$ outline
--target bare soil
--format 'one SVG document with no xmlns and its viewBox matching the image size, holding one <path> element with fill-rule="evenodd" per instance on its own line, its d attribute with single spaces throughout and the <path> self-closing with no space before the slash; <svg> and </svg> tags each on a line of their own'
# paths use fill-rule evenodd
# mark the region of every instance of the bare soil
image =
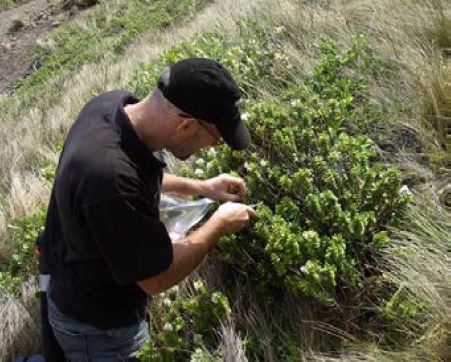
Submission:
<svg viewBox="0 0 451 362">
<path fill-rule="evenodd" d="M 25 77 L 33 71 L 39 64 L 32 64 L 32 56 L 37 44 L 37 39 L 43 39 L 53 29 L 76 15 L 80 10 L 75 7 L 71 9 L 64 9 L 60 6 L 56 5 L 56 1 L 42 0 L 32 0 L 28 2 L 8 10 L 0 12 L 0 93 L 8 93 L 10 89 L 9 85 L 14 81 L 19 79 Z"/>
</svg>

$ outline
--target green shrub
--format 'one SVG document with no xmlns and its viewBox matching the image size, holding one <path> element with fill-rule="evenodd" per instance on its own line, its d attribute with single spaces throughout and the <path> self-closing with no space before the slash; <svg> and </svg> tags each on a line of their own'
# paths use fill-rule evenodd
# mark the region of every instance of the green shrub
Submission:
<svg viewBox="0 0 451 362">
<path fill-rule="evenodd" d="M 218 243 L 215 258 L 223 262 L 224 285 L 247 284 L 266 304 L 288 293 L 326 303 L 346 301 L 347 308 L 361 308 L 362 299 L 371 300 L 372 283 L 387 291 L 375 297 L 390 300 L 393 289 L 377 267 L 378 254 L 390 240 L 386 227 L 395 224 L 410 199 L 409 194 L 400 191 L 400 172 L 379 163 L 376 144 L 364 134 L 367 125 L 379 121 L 380 111 L 374 109 L 365 99 L 366 77 L 370 72 L 380 72 L 380 65 L 367 51 L 365 37 L 358 36 L 350 48 L 344 50 L 331 40 L 324 38 L 317 41 L 318 62 L 311 75 L 301 79 L 293 79 L 294 71 L 278 73 L 279 69 L 290 69 L 290 59 L 284 52 L 284 31 L 265 31 L 252 22 L 243 22 L 238 43 L 215 33 L 204 34 L 169 50 L 153 64 L 143 64 L 135 72 L 129 86 L 141 97 L 147 96 L 165 66 L 187 57 L 197 56 L 217 59 L 229 69 L 246 94 L 242 101 L 243 119 L 252 131 L 253 143 L 247 151 L 235 152 L 225 145 L 201 151 L 193 166 L 182 167 L 182 175 L 204 179 L 226 172 L 242 176 L 249 187 L 244 201 L 249 204 L 262 203 L 257 209 L 258 217 L 252 227 L 238 234 L 224 237 Z M 264 355 L 265 344 L 258 332 L 254 335 L 248 325 L 241 325 L 245 330 L 247 355 L 258 359 Z M 300 358 L 301 352 L 289 330 L 283 330 L 287 345 L 280 342 L 273 346 L 278 358 Z M 277 96 L 262 98 L 261 92 L 271 88 Z M 379 317 L 388 320 L 387 308 L 381 308 Z"/>
<path fill-rule="evenodd" d="M 209 291 L 200 279 L 193 283 L 192 290 L 185 296 L 178 294 L 178 286 L 165 293 L 164 297 L 155 299 L 150 306 L 151 312 L 151 339 L 140 352 L 141 361 L 185 361 L 191 359 L 202 361 L 219 361 L 219 356 L 215 356 L 213 351 L 209 351 L 217 342 L 216 330 L 219 326 L 221 321 L 225 321 L 231 312 L 228 300 L 222 293 Z"/>
<path fill-rule="evenodd" d="M 252 281 L 257 288 L 282 288 L 294 293 L 313 297 L 323 302 L 330 302 L 341 289 L 361 286 L 364 278 L 376 274 L 373 265 L 374 256 L 390 240 L 384 226 L 394 223 L 408 201 L 409 195 L 400 192 L 400 173 L 394 168 L 387 169 L 377 162 L 377 154 L 373 142 L 363 135 L 348 135 L 346 125 L 351 122 L 357 123 L 358 94 L 365 88 L 364 80 L 357 72 L 365 46 L 364 38 L 358 37 L 351 49 L 342 52 L 331 40 L 323 39 L 318 43 L 321 56 L 312 76 L 302 84 L 286 88 L 278 99 L 259 101 L 248 98 L 243 105 L 253 137 L 254 143 L 249 152 L 233 152 L 226 146 L 202 152 L 194 171 L 185 168 L 185 174 L 202 178 L 208 178 L 224 172 L 237 172 L 246 180 L 249 190 L 245 202 L 254 203 L 261 201 L 265 204 L 258 209 L 258 220 L 252 228 L 236 236 L 226 236 L 220 242 L 218 256 Z M 201 48 L 213 53 L 224 44 L 220 38 L 202 38 Z M 248 43 L 268 45 L 260 40 L 249 39 L 236 46 L 246 48 Z M 268 65 L 256 60 L 253 66 L 257 69 Z M 199 42 L 192 47 L 199 54 Z M 182 46 L 180 55 L 188 56 Z M 168 53 L 173 58 L 177 49 Z M 241 71 L 232 67 L 232 73 Z M 245 69 L 241 76 L 246 79 Z M 258 73 L 252 70 L 251 77 Z M 253 51 L 258 53 L 258 45 Z"/>
<path fill-rule="evenodd" d="M 16 294 L 20 292 L 20 286 L 26 279 L 32 275 L 37 275 L 38 267 L 38 259 L 35 250 L 35 245 L 39 232 L 43 231 L 46 217 L 46 208 L 41 207 L 37 212 L 25 218 L 12 220 L 9 226 L 10 231 L 9 235 L 12 240 L 14 251 L 7 263 L 0 263 L 0 289 L 3 289 L 11 293 Z"/>
<path fill-rule="evenodd" d="M 341 51 L 335 43 L 327 39 L 318 40 L 319 60 L 310 78 L 290 86 L 280 81 L 284 76 L 279 76 L 280 96 L 272 100 L 254 100 L 254 90 L 263 82 L 269 82 L 276 59 L 287 64 L 289 58 L 284 55 L 280 32 L 272 37 L 252 22 L 244 22 L 241 29 L 253 29 L 237 43 L 213 33 L 205 34 L 171 49 L 152 65 L 143 65 L 135 72 L 131 85 L 140 97 L 147 94 L 165 65 L 190 56 L 203 56 L 217 59 L 227 67 L 246 92 L 243 108 L 252 132 L 254 143 L 249 152 L 233 152 L 226 146 L 202 152 L 196 163 L 196 170 L 184 169 L 185 174 L 199 178 L 208 178 L 224 172 L 237 172 L 246 180 L 249 190 L 246 201 L 252 203 L 263 201 L 265 205 L 258 209 L 259 219 L 251 230 L 236 236 L 229 236 L 221 239 L 219 256 L 259 284 L 281 286 L 293 292 L 312 296 L 324 302 L 332 300 L 338 285 L 358 286 L 365 275 L 373 275 L 372 261 L 375 254 L 389 239 L 384 227 L 394 221 L 408 200 L 408 195 L 400 193 L 400 173 L 394 169 L 387 169 L 377 163 L 376 149 L 372 141 L 363 135 L 352 135 L 346 130 L 351 126 L 365 121 L 357 110 L 365 105 L 360 93 L 366 88 L 361 69 L 367 70 L 370 62 L 366 62 L 366 40 L 359 35 L 349 50 Z"/>
</svg>

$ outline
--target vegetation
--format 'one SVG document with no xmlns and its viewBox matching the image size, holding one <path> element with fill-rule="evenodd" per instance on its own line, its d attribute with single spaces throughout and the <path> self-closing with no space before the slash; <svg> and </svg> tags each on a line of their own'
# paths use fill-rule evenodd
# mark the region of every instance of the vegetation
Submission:
<svg viewBox="0 0 451 362">
<path fill-rule="evenodd" d="M 196 162 L 196 169 L 185 168 L 184 173 L 193 177 L 212 177 L 220 173 L 237 171 L 247 182 L 249 192 L 245 201 L 251 204 L 264 202 L 258 210 L 258 220 L 249 231 L 223 238 L 219 244 L 218 258 L 229 265 L 228 277 L 231 284 L 249 283 L 260 298 L 278 303 L 276 295 L 283 296 L 286 292 L 314 298 L 325 304 L 340 303 L 340 299 L 356 294 L 360 294 L 384 275 L 375 269 L 374 258 L 389 241 L 385 227 L 396 219 L 403 210 L 409 198 L 409 194 L 400 192 L 400 175 L 396 169 L 386 169 L 375 162 L 377 154 L 372 141 L 363 135 L 350 136 L 346 127 L 347 123 L 364 123 L 356 109 L 365 107 L 365 101 L 359 98 L 358 92 L 365 88 L 361 72 L 369 68 L 365 58 L 365 38 L 357 37 L 351 49 L 342 52 L 331 40 L 320 39 L 318 43 L 319 60 L 312 73 L 299 86 L 288 85 L 279 78 L 280 97 L 269 100 L 253 100 L 253 90 L 248 85 L 271 80 L 272 69 L 279 62 L 289 64 L 289 59 L 279 44 L 284 35 L 281 29 L 265 30 L 252 22 L 241 24 L 247 33 L 235 44 L 216 34 L 203 35 L 192 41 L 169 50 L 156 64 L 144 65 L 135 74 L 131 83 L 140 95 L 148 94 L 148 86 L 161 71 L 159 67 L 189 56 L 202 56 L 215 58 L 229 67 L 236 78 L 241 80 L 247 95 L 244 101 L 245 117 L 249 124 L 256 123 L 252 129 L 254 144 L 251 152 L 232 152 L 227 146 L 201 153 Z"/>
<path fill-rule="evenodd" d="M 420 1 L 410 5 L 379 0 L 378 20 L 372 15 L 374 29 L 370 31 L 363 7 L 339 9 L 333 5 L 304 4 L 287 1 L 278 9 L 263 2 L 253 8 L 253 19 L 239 14 L 246 8 L 234 2 L 238 16 L 231 26 L 224 22 L 212 28 L 194 23 L 196 34 L 165 48 L 161 55 L 140 62 L 114 85 L 133 89 L 140 98 L 147 94 L 166 65 L 189 56 L 214 57 L 231 70 L 245 94 L 242 104 L 243 118 L 251 130 L 254 142 L 249 151 L 232 152 L 225 146 L 200 152 L 193 164 L 182 165 L 176 172 L 199 178 L 207 178 L 223 172 L 236 173 L 245 179 L 249 189 L 244 202 L 257 204 L 258 217 L 252 227 L 236 235 L 222 238 L 213 254 L 194 276 L 181 285 L 157 297 L 149 307 L 152 315 L 151 340 L 141 351 L 141 358 L 146 361 L 287 360 L 445 360 L 448 353 L 449 324 L 445 299 L 450 279 L 446 254 L 451 238 L 448 212 L 438 197 L 439 171 L 444 172 L 446 157 L 434 120 L 441 115 L 439 107 L 432 116 L 429 111 L 443 90 L 442 65 L 434 63 L 437 50 L 433 44 L 439 36 L 443 45 L 442 23 L 443 3 Z M 7 235 L 14 245 L 23 245 L 23 252 L 15 250 L 2 265 L 0 283 L 3 289 L 20 298 L 25 277 L 34 271 L 29 245 L 43 223 L 42 209 L 36 207 L 27 216 L 11 219 Z M 43 183 L 50 183 L 54 176 L 54 166 L 52 162 L 36 176 Z M 382 27 L 384 21 L 399 29 L 398 34 Z"/>
<path fill-rule="evenodd" d="M 12 241 L 12 246 L 14 251 L 7 263 L 0 261 L 0 289 L 15 294 L 19 293 L 20 287 L 31 275 L 37 275 L 37 256 L 35 248 L 38 235 L 44 229 L 46 212 L 46 208 L 42 207 L 38 212 L 22 219 L 13 220 L 9 226 L 10 230 L 10 237 Z"/>
<path fill-rule="evenodd" d="M 177 286 L 165 293 L 165 296 L 157 299 L 150 305 L 152 318 L 151 329 L 152 338 L 141 351 L 140 355 L 141 361 L 185 361 L 191 359 L 203 361 L 220 361 L 220 356 L 215 356 L 214 348 L 218 345 L 217 330 L 221 322 L 225 321 L 231 312 L 228 299 L 220 292 L 209 292 L 201 279 L 193 282 L 189 289 L 182 291 Z"/>
<path fill-rule="evenodd" d="M 18 5 L 19 5 L 27 1 L 28 0 L 0 0 L 0 11 L 6 10 Z"/>
<path fill-rule="evenodd" d="M 88 7 L 93 6 L 99 3 L 99 0 L 61 0 L 59 1 L 62 7 L 66 8 L 70 8 L 75 6 L 80 8 L 84 8 Z"/>
<path fill-rule="evenodd" d="M 61 26 L 56 30 L 44 41 L 39 44 L 35 53 L 34 62 L 40 64 L 39 68 L 27 77 L 17 82 L 15 86 L 19 96 L 25 94 L 24 102 L 30 96 L 30 92 L 34 92 L 47 83 L 66 72 L 77 70 L 84 64 L 88 62 L 96 61 L 103 57 L 113 58 L 122 52 L 123 48 L 142 32 L 149 29 L 165 28 L 175 20 L 187 15 L 206 4 L 207 0 L 160 1 L 130 0 L 132 1 L 116 0 L 111 2 L 105 2 L 89 10 L 88 17 L 84 23 L 76 22 L 70 22 Z"/>
</svg>

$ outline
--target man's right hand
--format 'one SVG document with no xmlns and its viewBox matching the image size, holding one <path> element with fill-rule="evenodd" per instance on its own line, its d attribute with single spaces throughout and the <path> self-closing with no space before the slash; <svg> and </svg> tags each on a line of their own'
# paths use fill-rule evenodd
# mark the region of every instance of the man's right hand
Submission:
<svg viewBox="0 0 451 362">
<path fill-rule="evenodd" d="M 210 220 L 213 221 L 220 230 L 221 234 L 225 235 L 230 233 L 234 233 L 249 225 L 251 219 L 256 216 L 256 211 L 251 207 L 247 205 L 240 203 L 228 202 L 221 205 L 211 217 Z"/>
<path fill-rule="evenodd" d="M 174 285 L 191 273 L 194 268 L 198 266 L 207 252 L 217 241 L 220 237 L 230 233 L 235 233 L 248 225 L 252 217 L 256 215 L 255 210 L 250 206 L 239 203 L 227 202 L 219 207 L 206 223 L 191 233 L 185 238 L 173 243 L 173 262 L 167 270 L 157 275 L 138 282 L 138 285 L 147 293 L 151 295 L 161 293 Z"/>
</svg>

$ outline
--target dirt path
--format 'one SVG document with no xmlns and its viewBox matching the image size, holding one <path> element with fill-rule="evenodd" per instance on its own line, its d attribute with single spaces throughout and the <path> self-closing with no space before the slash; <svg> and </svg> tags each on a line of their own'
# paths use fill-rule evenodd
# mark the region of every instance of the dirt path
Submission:
<svg viewBox="0 0 451 362">
<path fill-rule="evenodd" d="M 36 46 L 36 41 L 41 38 L 45 37 L 48 32 L 73 16 L 79 11 L 75 8 L 70 10 L 65 10 L 48 0 L 33 0 L 12 9 L 0 12 L 0 93 L 8 92 L 8 84 L 29 74 L 39 64 L 31 64 L 31 57 Z"/>
</svg>

